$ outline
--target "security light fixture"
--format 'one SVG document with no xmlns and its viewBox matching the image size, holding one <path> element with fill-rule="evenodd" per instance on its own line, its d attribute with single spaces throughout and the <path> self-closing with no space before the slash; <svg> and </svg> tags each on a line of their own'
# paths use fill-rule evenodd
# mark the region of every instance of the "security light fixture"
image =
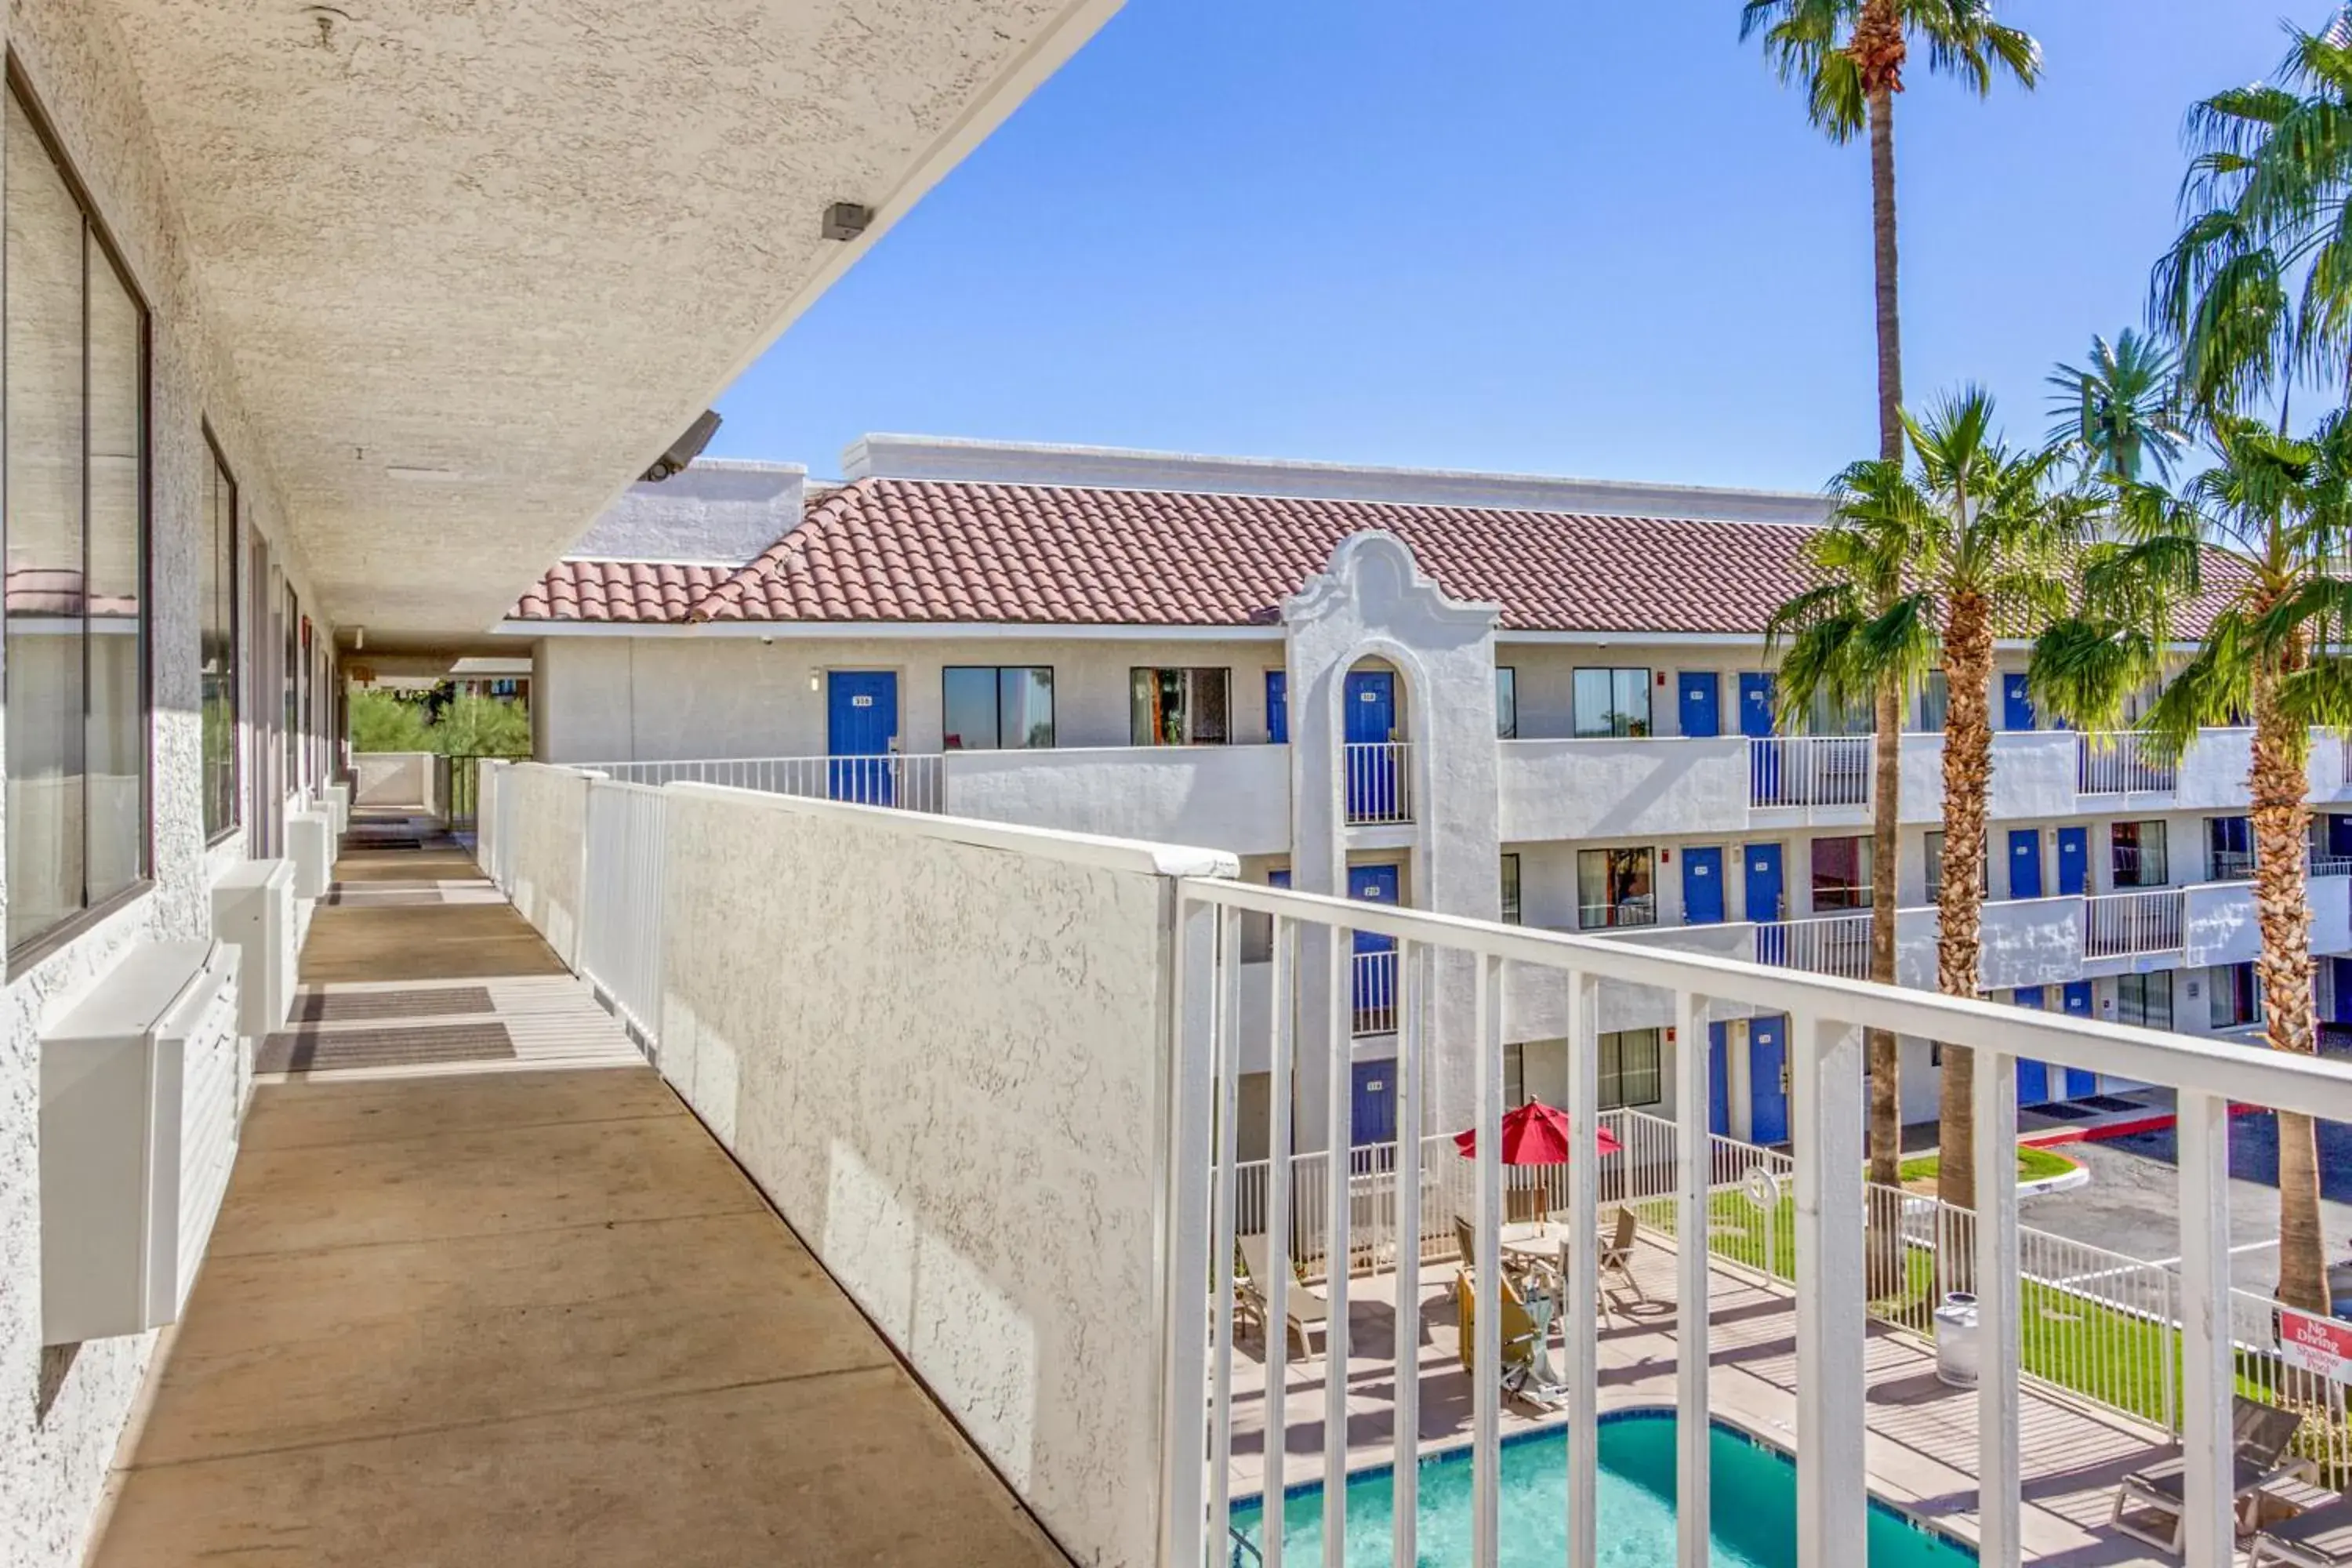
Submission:
<svg viewBox="0 0 2352 1568">
<path fill-rule="evenodd" d="M 659 482 L 686 468 L 704 449 L 721 423 L 721 418 L 714 411 L 707 410 L 642 474 L 643 482 Z"/>
<path fill-rule="evenodd" d="M 845 242 L 858 238 L 871 224 L 874 215 L 871 207 L 857 203 L 843 201 L 831 204 L 824 214 L 822 232 L 825 239 Z"/>
</svg>

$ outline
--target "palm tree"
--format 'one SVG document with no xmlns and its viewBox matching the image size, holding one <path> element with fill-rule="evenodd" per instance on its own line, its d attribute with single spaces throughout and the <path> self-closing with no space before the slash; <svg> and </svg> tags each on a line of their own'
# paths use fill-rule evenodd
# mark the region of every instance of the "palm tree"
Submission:
<svg viewBox="0 0 2352 1568">
<path fill-rule="evenodd" d="M 2037 700 L 2087 729 L 2116 726 L 2127 699 L 2162 679 L 2179 614 L 2194 600 L 2211 609 L 2200 641 L 2144 714 L 2138 727 L 2160 754 L 2179 755 L 2203 726 L 2252 721 L 2249 789 L 2255 845 L 2254 896 L 2262 945 L 2257 965 L 2271 1048 L 2310 1053 L 2316 1048 L 2306 876 L 2306 768 L 2312 727 L 2352 725 L 2352 578 L 2343 574 L 2343 552 L 2352 533 L 2352 419 L 2339 411 L 2307 437 L 2290 437 L 2247 416 L 2216 415 L 2209 429 L 2216 463 L 2175 495 L 2150 485 L 2124 485 L 2117 495 L 2118 536 L 2085 552 L 2076 613 L 2052 625 L 2034 647 L 2032 681 Z M 2276 1295 L 2289 1306 L 2325 1313 L 2328 1305 L 2316 1152 L 2310 1118 L 2279 1113 L 2280 1272 Z"/>
<path fill-rule="evenodd" d="M 2190 439 L 2180 413 L 2177 360 L 2162 344 L 2126 328 L 2112 342 L 2095 335 L 2086 366 L 2059 364 L 2046 381 L 2053 390 L 2049 407 L 2054 421 L 2047 437 L 2051 446 L 2078 454 L 2089 479 L 2130 483 L 2140 479 L 2146 468 L 2160 481 L 2169 481 L 2173 464 Z"/>
<path fill-rule="evenodd" d="M 2289 387 L 2299 375 L 2338 385 L 2352 370 L 2352 8 L 2345 8 L 2315 33 L 2288 26 L 2291 47 L 2273 81 L 2228 89 L 2197 103 L 2188 118 L 2187 135 L 2194 154 L 2181 197 L 2190 216 L 2153 275 L 2149 315 L 2181 344 L 2185 388 L 2199 412 L 2242 415 L 2274 390 L 2280 398 L 2278 430 L 2286 431 Z"/>
<path fill-rule="evenodd" d="M 1996 432 L 1992 400 L 1971 386 L 1904 424 L 1912 462 L 1858 461 L 1834 480 L 1832 525 L 1812 542 L 1813 563 L 1825 574 L 1821 586 L 1784 606 L 1774 625 L 1793 636 L 1784 670 L 1841 672 L 1849 683 L 1861 669 L 1896 673 L 1907 687 L 1935 667 L 1946 675 L 1942 878 L 1938 893 L 1937 987 L 1950 995 L 1979 995 L 1980 933 L 1991 753 L 1990 695 L 1996 633 L 2058 616 L 2065 610 L 2063 563 L 2080 541 L 2087 507 L 2080 498 L 2052 486 L 2063 452 L 2014 450 Z M 1950 1045 L 1943 1047 L 1937 1184 L 1944 1202 L 1964 1209 L 1975 1206 L 1973 1054 Z M 1886 591 L 1871 595 L 1842 590 L 1856 579 Z"/>
<path fill-rule="evenodd" d="M 2040 47 L 2029 35 L 1996 21 L 1990 0 L 1742 0 L 1740 39 L 1759 38 L 1781 81 L 1803 88 L 1810 121 L 1840 145 L 1866 132 L 1870 146 L 1880 459 L 1901 466 L 1905 452 L 1898 297 L 1898 261 L 1893 106 L 1915 41 L 1924 50 L 1931 71 L 1957 78 L 1979 97 L 1988 95 L 1997 72 L 2031 89 L 2041 73 Z M 1873 856 L 1869 978 L 1884 985 L 1895 984 L 1900 754 L 1906 690 L 1891 678 L 1851 695 L 1854 706 L 1868 701 L 1874 711 Z M 1895 1184 L 1899 1161 L 1899 1054 L 1894 1035 L 1874 1029 L 1866 1036 L 1873 1109 L 1870 1139 L 1872 1180 Z"/>
</svg>

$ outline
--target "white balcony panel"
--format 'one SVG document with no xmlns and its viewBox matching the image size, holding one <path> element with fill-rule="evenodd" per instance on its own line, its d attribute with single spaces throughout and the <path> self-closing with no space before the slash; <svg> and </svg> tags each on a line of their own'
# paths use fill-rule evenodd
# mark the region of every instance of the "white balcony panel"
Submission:
<svg viewBox="0 0 2352 1568">
<path fill-rule="evenodd" d="M 2186 921 L 2182 963 L 2192 967 L 2252 962 L 2260 955 L 2260 933 L 2257 909 L 2250 881 L 2198 885 L 2185 889 Z M 2311 911 L 2311 951 L 2321 955 L 2352 952 L 2352 900 L 2342 879 L 2316 878 L 2306 884 L 2308 906 Z"/>
<path fill-rule="evenodd" d="M 2072 896 L 2039 900 L 1990 901 L 1982 906 L 1979 983 L 1982 990 L 1998 991 L 2021 986 L 2058 984 L 2082 976 L 2082 900 Z M 1897 920 L 1897 983 L 1921 990 L 1937 987 L 1937 913 L 1931 906 L 1899 910 Z"/>
<path fill-rule="evenodd" d="M 2185 750 L 2179 763 L 2177 785 L 2172 792 L 2144 797 L 2182 810 L 2218 809 L 2242 811 L 2246 808 L 2252 754 L 2250 730 L 2203 731 Z"/>
<path fill-rule="evenodd" d="M 1739 830 L 1748 823 L 1750 783 L 1748 742 L 1741 737 L 1506 741 L 1498 743 L 1501 836 L 1506 842 L 1607 837 Z"/>
<path fill-rule="evenodd" d="M 2042 819 L 2078 815 L 2077 737 L 2071 732 L 2020 731 L 1996 734 L 1992 747 L 1993 774 L 1988 811 L 1991 819 Z M 1940 788 L 1934 799 L 1940 815 Z"/>
<path fill-rule="evenodd" d="M 1265 745 L 954 752 L 944 756 L 948 814 L 1034 827 L 1208 847 L 1240 854 L 1279 854 L 1291 846 L 1289 752 L 1287 746 Z"/>
</svg>

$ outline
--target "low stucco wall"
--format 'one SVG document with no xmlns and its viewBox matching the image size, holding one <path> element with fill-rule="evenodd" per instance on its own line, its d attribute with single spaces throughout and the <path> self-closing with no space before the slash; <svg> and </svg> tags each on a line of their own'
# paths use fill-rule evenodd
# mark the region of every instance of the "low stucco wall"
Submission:
<svg viewBox="0 0 2352 1568">
<path fill-rule="evenodd" d="M 946 810 L 956 815 L 1045 828 L 1216 847 L 1238 854 L 1286 854 L 1291 834 L 1290 754 L 1286 745 L 950 752 L 944 756 Z"/>
<path fill-rule="evenodd" d="M 1074 1557 L 1087 1563 L 1143 1564 L 1151 1561 L 1158 1479 L 1159 1337 L 1153 1305 L 1162 1110 L 1169 1035 L 1171 868 L 1233 870 L 1211 856 L 1177 868 L 1148 849 L 933 817 L 688 785 L 668 787 L 661 1068 Z"/>
<path fill-rule="evenodd" d="M 403 808 L 432 813 L 439 809 L 435 795 L 437 758 L 433 752 L 355 752 L 352 764 L 355 779 L 353 804 L 357 807 L 383 809 Z"/>
<path fill-rule="evenodd" d="M 1500 834 L 1504 842 L 1558 840 L 1738 829 L 1747 826 L 1750 784 L 1748 742 L 1738 737 L 1683 740 L 1647 738 L 1554 741 L 1506 741 L 1498 743 Z"/>
<path fill-rule="evenodd" d="M 513 798 L 503 818 L 513 842 L 500 848 L 509 868 L 509 895 L 517 909 L 568 963 L 577 961 L 583 894 L 584 845 L 588 775 L 575 770 L 531 763 L 517 763 L 502 771 L 498 788 Z"/>
</svg>

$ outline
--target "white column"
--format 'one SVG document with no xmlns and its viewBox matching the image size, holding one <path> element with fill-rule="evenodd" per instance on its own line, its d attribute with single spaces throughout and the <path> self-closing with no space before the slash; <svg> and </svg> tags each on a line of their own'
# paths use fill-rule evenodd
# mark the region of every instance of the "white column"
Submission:
<svg viewBox="0 0 2352 1568">
<path fill-rule="evenodd" d="M 1240 912 L 1228 907 L 1217 910 L 1216 951 L 1212 986 L 1212 1010 L 1214 1031 L 1213 1100 L 1214 1207 L 1211 1216 L 1210 1279 L 1213 1321 L 1209 1408 L 1212 1413 L 1208 1485 L 1208 1538 L 1222 1544 L 1230 1538 L 1231 1413 L 1234 1294 L 1238 1096 L 1240 1052 L 1238 984 Z"/>
<path fill-rule="evenodd" d="M 1328 949 L 1326 1027 L 1330 1048 L 1328 1056 L 1326 1273 L 1328 1307 L 1325 1363 L 1325 1476 L 1344 1475 L 1348 1445 L 1347 1369 L 1351 1348 L 1349 1321 L 1351 1110 L 1351 940 L 1349 933 L 1330 930 Z M 1323 1488 L 1325 1568 L 1344 1568 L 1346 1487 Z"/>
<path fill-rule="evenodd" d="M 2228 1568 L 2233 1561 L 2232 1352 L 2229 1325 L 2229 1220 L 2227 1202 L 2227 1103 L 2221 1097 L 2183 1089 L 2179 1096 L 2178 1114 L 2183 1378 L 2184 1557 L 2188 1568 Z"/>
<path fill-rule="evenodd" d="M 1294 1064 L 1295 984 L 1297 927 L 1277 916 L 1272 930 L 1269 1034 L 1270 1056 L 1268 1201 L 1266 1225 L 1269 1279 L 1260 1283 L 1266 1300 L 1265 1331 L 1266 1405 L 1263 1497 L 1279 1499 L 1285 1495 L 1286 1447 L 1287 1300 L 1296 1246 L 1290 1233 L 1292 1208 L 1292 1086 Z M 1259 1543 L 1264 1568 L 1283 1568 L 1283 1548 L 1280 1507 L 1263 1511 Z"/>
<path fill-rule="evenodd" d="M 1584 972 L 1568 976 L 1570 1001 L 1568 1073 L 1570 1139 L 1568 1184 L 1570 1242 L 1564 1287 L 1567 1299 L 1564 1341 L 1569 1386 L 1567 1517 L 1570 1568 L 1591 1568 L 1597 1558 L 1597 1472 L 1598 1412 L 1596 1310 L 1600 1236 L 1597 1169 L 1598 1100 L 1597 977 Z"/>
<path fill-rule="evenodd" d="M 1173 937 L 1171 967 L 1171 1036 L 1164 1097 L 1160 1257 L 1165 1269 L 1159 1302 L 1162 1367 L 1161 1562 L 1201 1563 L 1204 1547 L 1203 1399 L 1208 1373 L 1206 1311 L 1209 1300 L 1211 1100 L 1213 1058 L 1214 910 L 1172 900 Z"/>
<path fill-rule="evenodd" d="M 1711 1058 L 1704 999 L 1685 992 L 1678 995 L 1676 1007 L 1677 1131 L 1677 1464 L 1678 1568 L 1710 1568 L 1709 1257 L 1707 1247 L 1712 1156 L 1708 1114 Z"/>
<path fill-rule="evenodd" d="M 1979 1561 L 1989 1568 L 2012 1568 L 2020 1562 L 2021 1467 L 2020 1430 L 2021 1360 L 2019 1281 L 2020 1262 L 2016 1181 L 2017 1097 L 2015 1058 L 2008 1054 L 1979 1050 L 1976 1053 L 1974 1149 L 1977 1186 L 1975 1278 L 1979 1316 Z"/>
<path fill-rule="evenodd" d="M 1397 1008 L 1396 1128 L 1394 1226 L 1396 1255 L 1393 1366 L 1392 1561 L 1395 1568 L 1414 1568 L 1419 1560 L 1417 1549 L 1420 1307 L 1421 1174 L 1424 1103 L 1423 1083 L 1425 996 L 1424 974 L 1432 951 L 1423 943 L 1407 941 L 1398 944 L 1393 997 Z"/>
<path fill-rule="evenodd" d="M 1478 1042 L 1473 1079 L 1476 1103 L 1473 1215 L 1475 1237 L 1473 1520 L 1473 1568 L 1494 1568 L 1499 1548 L 1499 1491 L 1500 1338 L 1499 1233 L 1502 1213 L 1499 1143 L 1503 1070 L 1500 1028 L 1500 961 L 1481 954 L 1473 1024 Z"/>
<path fill-rule="evenodd" d="M 1864 1180 L 1862 1057 L 1860 1030 L 1801 1013 L 1790 1017 L 1796 1189 L 1796 1337 L 1799 1568 L 1850 1568 L 1866 1558 L 1867 1491 L 1864 1467 L 1864 1405 L 1866 1318 L 1863 1226 Z"/>
</svg>

